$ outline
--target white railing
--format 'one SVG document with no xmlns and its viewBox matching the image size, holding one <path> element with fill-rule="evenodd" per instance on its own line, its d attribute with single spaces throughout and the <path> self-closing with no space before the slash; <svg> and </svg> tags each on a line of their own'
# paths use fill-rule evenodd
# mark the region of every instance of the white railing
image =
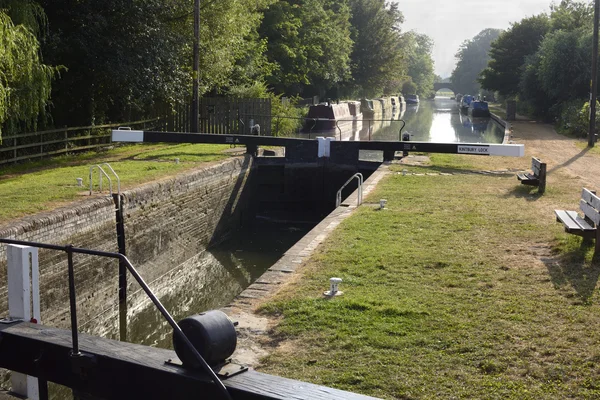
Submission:
<svg viewBox="0 0 600 400">
<path fill-rule="evenodd" d="M 95 165 L 90 167 L 89 177 L 90 187 L 90 196 L 93 192 L 93 173 L 95 169 L 98 169 L 99 182 L 98 184 L 100 193 L 102 192 L 103 184 L 103 175 L 108 181 L 110 193 L 112 197 L 113 191 L 112 182 L 111 178 L 101 166 L 106 166 L 114 176 L 117 182 L 117 192 L 120 196 L 121 191 L 120 190 L 120 179 L 112 167 L 108 163 L 104 163 L 100 165 Z"/>
<path fill-rule="evenodd" d="M 363 190 L 362 188 L 364 180 L 362 173 L 356 173 L 346 181 L 344 185 L 337 191 L 336 196 L 336 208 L 340 206 L 342 202 L 342 192 L 345 187 L 356 178 L 358 181 L 358 185 L 357 206 L 362 205 L 363 195 Z"/>
</svg>

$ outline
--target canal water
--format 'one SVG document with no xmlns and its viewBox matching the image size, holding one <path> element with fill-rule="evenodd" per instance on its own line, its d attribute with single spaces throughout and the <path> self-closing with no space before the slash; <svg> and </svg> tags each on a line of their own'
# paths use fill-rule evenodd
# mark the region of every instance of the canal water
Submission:
<svg viewBox="0 0 600 400">
<path fill-rule="evenodd" d="M 412 141 L 422 141 L 442 143 L 458 142 L 463 143 L 501 143 L 504 139 L 504 127 L 491 118 L 474 118 L 465 113 L 461 112 L 456 101 L 446 97 L 437 97 L 432 100 L 423 100 L 418 104 L 408 104 L 406 108 L 389 116 L 385 115 L 378 120 L 372 120 L 364 119 L 353 125 L 345 123 L 346 129 L 333 132 L 311 132 L 311 136 L 334 136 L 338 140 L 351 140 L 367 140 L 394 141 L 401 140 L 400 130 L 405 122 L 402 133 L 409 132 Z"/>
<path fill-rule="evenodd" d="M 397 119 L 402 119 L 407 123 L 402 132 L 409 132 L 412 141 L 421 141 L 443 143 L 455 142 L 466 143 L 502 143 L 504 139 L 504 127 L 491 118 L 474 118 L 465 113 L 461 112 L 456 101 L 446 97 L 437 97 L 432 100 L 425 100 L 416 105 L 408 104 L 406 110 L 397 115 Z M 401 126 L 401 122 L 390 122 L 376 131 L 372 136 L 372 140 L 398 140 L 399 131 Z"/>
<path fill-rule="evenodd" d="M 159 288 L 161 302 L 177 321 L 189 316 L 228 305 L 234 298 L 259 277 L 270 267 L 314 226 L 305 224 L 299 225 L 280 224 L 258 220 L 252 226 L 241 228 L 223 243 L 195 256 L 194 267 L 177 269 L 164 279 L 167 289 Z M 172 329 L 154 306 L 147 302 L 138 309 L 129 310 L 128 327 L 128 341 L 135 343 L 172 349 Z"/>
</svg>

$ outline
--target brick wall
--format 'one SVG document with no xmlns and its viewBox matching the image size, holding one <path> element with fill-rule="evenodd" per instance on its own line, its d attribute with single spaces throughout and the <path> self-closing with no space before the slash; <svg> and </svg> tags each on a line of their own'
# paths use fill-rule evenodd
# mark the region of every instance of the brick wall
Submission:
<svg viewBox="0 0 600 400">
<path fill-rule="evenodd" d="M 174 270 L 183 268 L 208 246 L 220 242 L 234 229 L 240 225 L 250 202 L 251 190 L 248 180 L 253 158 L 246 156 L 231 159 L 209 167 L 157 182 L 124 193 L 124 206 L 127 254 L 146 282 L 158 289 L 166 286 L 161 280 Z M 54 244 L 72 244 L 77 247 L 116 252 L 115 205 L 110 197 L 98 197 L 81 201 L 67 207 L 25 218 L 0 227 L 0 237 Z M 78 300 L 78 319 L 85 332 L 115 336 L 117 323 L 117 299 L 118 261 L 83 255 L 74 255 L 76 284 Z M 61 252 L 40 250 L 40 281 L 42 321 L 45 325 L 69 328 L 67 272 L 66 255 Z M 6 260 L 5 246 L 0 246 L 0 315 L 7 315 Z M 143 299 L 132 277 L 128 276 L 128 302 L 133 309 Z"/>
</svg>

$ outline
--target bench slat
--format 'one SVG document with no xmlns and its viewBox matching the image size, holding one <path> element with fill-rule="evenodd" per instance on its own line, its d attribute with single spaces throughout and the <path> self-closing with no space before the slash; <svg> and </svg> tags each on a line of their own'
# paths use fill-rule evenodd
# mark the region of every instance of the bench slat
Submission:
<svg viewBox="0 0 600 400">
<path fill-rule="evenodd" d="M 594 194 L 589 190 L 585 188 L 584 188 L 582 192 L 582 200 L 584 200 L 597 210 L 600 210 L 600 197 Z"/>
<path fill-rule="evenodd" d="M 540 171 L 542 163 L 541 162 L 538 158 L 532 157 L 532 171 L 534 175 L 539 176 Z"/>
<path fill-rule="evenodd" d="M 565 231 L 569 233 L 573 233 L 590 231 L 591 232 L 595 231 L 595 228 L 582 218 L 578 214 L 576 211 L 560 210 L 555 210 L 558 222 L 562 222 L 565 226 Z"/>
<path fill-rule="evenodd" d="M 517 176 L 518 180 L 522 182 L 520 183 L 531 185 L 538 185 L 539 181 L 540 180 L 536 177 L 530 174 L 526 173 L 518 173 Z"/>
<path fill-rule="evenodd" d="M 580 207 L 581 209 L 584 213 L 586 217 L 593 221 L 596 225 L 596 226 L 600 225 L 600 213 L 584 200 L 580 200 Z"/>
</svg>

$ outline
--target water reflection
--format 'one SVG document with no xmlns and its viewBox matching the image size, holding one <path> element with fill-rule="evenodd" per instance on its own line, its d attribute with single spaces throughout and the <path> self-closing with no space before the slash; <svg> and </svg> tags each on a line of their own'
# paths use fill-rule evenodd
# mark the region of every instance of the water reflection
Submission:
<svg viewBox="0 0 600 400">
<path fill-rule="evenodd" d="M 466 114 L 461 113 L 455 100 L 437 97 L 433 100 L 424 100 L 417 104 L 410 104 L 398 113 L 394 112 L 390 115 L 384 115 L 372 120 L 363 119 L 363 121 L 355 123 L 353 127 L 343 131 L 338 130 L 327 132 L 311 132 L 311 137 L 320 136 L 328 136 L 343 140 L 391 140 L 395 141 L 400 139 L 400 129 L 403 124 L 397 120 L 403 119 L 407 124 L 403 131 L 411 134 L 411 140 L 446 143 L 451 142 L 474 143 L 502 143 L 504 136 L 504 128 L 495 121 L 489 118 L 473 118 Z"/>
<path fill-rule="evenodd" d="M 243 228 L 222 244 L 196 255 L 153 282 L 148 282 L 153 291 L 176 320 L 211 309 L 216 309 L 226 306 L 241 292 L 264 273 L 270 267 L 313 226 L 307 224 L 294 226 L 258 221 L 251 228 Z M 128 297 L 128 342 L 170 348 L 172 331 L 164 319 L 142 291 L 130 293 Z M 91 333 L 105 337 L 118 338 L 118 319 L 115 308 L 110 315 L 100 315 L 91 322 Z"/>
</svg>

